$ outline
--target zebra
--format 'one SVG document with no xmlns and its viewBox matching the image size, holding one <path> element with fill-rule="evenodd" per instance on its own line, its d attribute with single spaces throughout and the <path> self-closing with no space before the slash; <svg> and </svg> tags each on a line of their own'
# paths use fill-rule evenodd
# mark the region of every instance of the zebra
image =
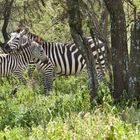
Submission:
<svg viewBox="0 0 140 140">
<path fill-rule="evenodd" d="M 37 42 L 41 43 L 39 41 L 35 40 L 36 41 L 31 41 L 31 39 L 28 39 L 24 34 L 24 32 L 22 32 L 16 36 L 16 40 L 17 39 L 15 43 L 17 45 L 19 45 L 17 50 L 11 47 L 12 48 L 7 48 L 7 52 L 9 53 L 13 53 L 14 51 L 14 54 L 19 53 L 18 49 L 23 54 L 22 57 L 23 61 L 25 59 L 27 62 L 31 62 L 24 65 L 23 65 L 26 70 L 27 66 L 27 65 L 31 64 L 33 62 L 36 64 L 37 70 L 41 72 L 43 75 L 43 79 L 42 77 L 44 88 L 45 93 L 46 91 L 46 95 L 49 95 L 50 90 L 51 92 L 51 86 L 52 88 L 51 84 L 53 80 L 54 67 L 53 66 L 50 61 L 46 55 L 46 54 L 42 46 L 43 45 L 39 45 L 38 49 L 36 46 L 33 50 L 32 47 L 30 44 L 33 44 Z M 34 54 L 36 56 L 40 54 L 38 54 L 39 52 L 43 54 L 39 56 L 43 58 L 37 59 L 36 62 L 34 57 L 34 61 L 28 61 L 26 60 L 30 60 L 27 58 L 25 58 L 30 56 L 30 58 L 31 60 L 31 54 Z M 19 72 L 20 74 L 20 78 L 18 79 L 21 79 L 22 75 L 22 74 L 23 73 Z M 15 36 L 11 36 L 11 38 L 13 37 Z M 26 48 L 25 50 L 22 48 Z M 11 46 L 13 45 L 11 44 L 10 44 Z M 25 47 L 22 46 L 27 46 Z M 16 58 L 18 59 L 17 56 Z"/>
<path fill-rule="evenodd" d="M 28 42 L 24 44 L 23 44 L 22 48 L 19 49 L 17 53 L 13 51 L 12 53 L 6 54 L 0 54 L 0 77 L 8 76 L 13 74 L 15 77 L 19 79 L 19 81 L 23 82 L 25 84 L 26 81 L 25 80 L 23 77 L 23 71 L 28 68 L 27 67 L 30 62 L 33 61 L 36 63 L 48 63 L 48 59 L 46 55 L 44 50 L 41 45 L 34 41 L 30 42 Z"/>
<path fill-rule="evenodd" d="M 47 56 L 49 59 L 51 63 L 51 67 L 53 64 L 55 74 L 59 76 L 66 75 L 66 76 L 71 75 L 75 75 L 80 73 L 86 66 L 86 62 L 82 54 L 78 48 L 75 44 L 76 43 L 70 43 L 72 44 L 67 43 L 63 44 L 64 43 L 57 43 L 44 41 L 44 40 L 36 35 L 29 32 L 25 29 L 19 29 L 16 31 L 11 33 L 11 37 L 9 41 L 7 42 L 6 47 L 15 50 L 20 48 L 21 46 L 17 43 L 18 41 L 18 36 L 23 32 L 24 32 L 27 38 L 33 40 L 31 41 L 38 40 L 42 42 L 41 44 L 45 51 Z M 97 41 L 97 45 L 95 45 L 95 44 L 91 37 L 88 37 L 87 39 L 90 46 L 95 59 L 96 65 L 96 69 L 98 77 L 99 78 L 101 78 L 102 77 L 105 70 L 105 44 L 99 40 Z M 52 88 L 52 82 L 51 84 L 51 90 Z M 52 76 L 51 74 L 50 78 Z M 49 72 L 48 75 L 49 77 Z M 40 65 L 39 63 L 38 65 Z M 22 39 L 21 40 L 22 42 Z"/>
</svg>

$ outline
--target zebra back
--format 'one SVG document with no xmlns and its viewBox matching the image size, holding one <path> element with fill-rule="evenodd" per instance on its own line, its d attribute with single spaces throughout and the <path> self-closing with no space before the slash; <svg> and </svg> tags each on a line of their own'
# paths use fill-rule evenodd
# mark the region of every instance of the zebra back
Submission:
<svg viewBox="0 0 140 140">
<path fill-rule="evenodd" d="M 41 41 L 43 47 L 48 57 L 52 64 L 53 66 L 54 64 L 56 74 L 61 75 L 68 75 L 77 74 L 81 72 L 86 66 L 85 59 L 84 59 L 82 54 L 78 48 L 74 43 L 70 44 L 57 43 L 44 41 L 43 39 L 36 35 L 31 33 L 32 32 L 28 32 L 26 35 L 28 38 L 29 39 L 33 41 L 37 40 Z M 93 55 L 95 59 L 95 67 L 99 78 L 100 77 L 101 77 L 103 74 L 105 70 L 105 44 L 99 40 L 95 40 L 98 42 L 94 42 L 91 37 L 88 37 L 87 40 L 92 51 Z M 100 74 L 101 76 L 99 76 Z"/>
<path fill-rule="evenodd" d="M 42 45 L 47 55 L 50 59 L 53 64 L 56 68 L 56 73 L 59 75 L 68 75 L 77 74 L 81 72 L 86 65 L 85 60 L 82 54 L 78 48 L 75 44 L 76 43 L 70 43 L 72 44 L 64 43 L 66 44 L 60 43 L 48 42 L 44 40 L 40 37 L 30 32 L 28 32 L 27 35 L 31 40 L 38 40 L 42 42 Z M 95 65 L 97 73 L 99 79 L 101 79 L 105 72 L 105 62 L 106 56 L 105 47 L 105 43 L 101 42 L 100 40 L 96 40 L 96 42 L 95 43 L 91 37 L 87 37 L 87 41 L 89 45 L 91 48 L 95 61 Z M 73 61 L 76 60 L 75 62 Z"/>
</svg>

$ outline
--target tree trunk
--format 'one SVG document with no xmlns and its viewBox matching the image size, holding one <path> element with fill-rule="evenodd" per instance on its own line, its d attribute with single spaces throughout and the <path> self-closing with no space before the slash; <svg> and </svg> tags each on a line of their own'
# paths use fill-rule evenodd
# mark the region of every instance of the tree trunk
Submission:
<svg viewBox="0 0 140 140">
<path fill-rule="evenodd" d="M 7 53 L 6 49 L 5 48 L 5 44 L 9 38 L 8 36 L 7 29 L 9 22 L 11 14 L 11 11 L 14 0 L 10 0 L 9 2 L 9 0 L 5 0 L 4 8 L 3 15 L 3 19 L 4 19 L 1 31 L 4 39 L 4 43 L 3 44 L 0 40 L 0 46 L 3 52 L 6 53 Z"/>
<path fill-rule="evenodd" d="M 103 10 L 101 14 L 100 23 L 101 29 L 106 39 L 109 37 L 107 37 L 108 33 L 108 22 L 109 24 L 108 19 L 109 14 L 107 9 L 104 4 L 105 3 L 102 4 Z"/>
<path fill-rule="evenodd" d="M 129 85 L 129 93 L 132 95 L 134 95 L 134 97 L 138 98 L 140 93 L 140 15 L 134 24 L 131 29 L 131 39 L 130 54 L 130 70 Z"/>
<path fill-rule="evenodd" d="M 111 94 L 112 92 L 112 84 L 113 86 L 112 77 L 112 73 L 110 65 L 111 63 L 111 52 L 109 47 L 109 43 L 107 35 L 108 19 L 108 13 L 107 9 L 104 4 L 105 3 L 102 3 L 102 7 L 104 7 L 104 11 L 102 13 L 101 21 L 99 22 L 95 13 L 90 7 L 91 3 L 89 2 L 87 2 L 83 0 L 79 2 L 81 3 L 80 4 L 81 8 L 80 6 L 83 16 L 84 17 L 86 17 L 87 25 L 89 27 L 90 33 L 92 37 L 95 44 L 96 45 L 98 45 L 98 41 L 95 40 L 100 39 L 104 44 L 106 52 L 106 55 L 104 59 L 106 60 L 106 70 L 108 71 L 109 77 L 110 78 L 109 81 L 110 81 L 108 84 L 108 81 L 104 79 L 102 79 L 104 83 L 108 85 L 110 89 Z M 102 72 L 103 73 L 100 61 L 98 61 L 100 66 L 100 68 Z"/>
<path fill-rule="evenodd" d="M 83 35 L 82 26 L 82 22 L 81 15 L 79 9 L 79 5 L 78 0 L 67 0 L 67 4 L 69 17 L 69 24 L 71 32 L 71 34 L 73 38 L 76 45 L 78 46 L 82 53 L 86 61 L 88 74 L 89 78 L 89 84 L 90 92 L 91 102 L 93 102 L 93 101 L 97 95 L 97 88 L 98 90 L 96 75 L 94 58 L 92 54 L 92 52 L 86 40 Z"/>
<path fill-rule="evenodd" d="M 106 6 L 110 14 L 111 24 L 111 37 L 112 55 L 113 70 L 114 84 L 114 93 L 113 95 L 116 100 L 120 98 L 124 90 L 128 91 L 128 58 L 127 41 L 127 36 L 126 27 L 125 14 L 123 8 L 123 4 L 122 0 L 104 0 Z"/>
<path fill-rule="evenodd" d="M 8 26 L 11 13 L 11 11 L 14 0 L 10 0 L 9 2 L 9 0 L 5 0 L 4 10 L 3 14 L 4 20 L 2 28 L 2 32 L 5 43 L 9 38 L 8 37 L 7 28 Z"/>
</svg>

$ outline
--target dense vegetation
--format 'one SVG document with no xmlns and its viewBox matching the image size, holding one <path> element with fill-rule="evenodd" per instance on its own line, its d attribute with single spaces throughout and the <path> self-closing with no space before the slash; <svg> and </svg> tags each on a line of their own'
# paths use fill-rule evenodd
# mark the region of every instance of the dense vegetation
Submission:
<svg viewBox="0 0 140 140">
<path fill-rule="evenodd" d="M 69 140 L 105 140 L 124 140 L 140 140 L 140 115 L 139 102 L 134 99 L 127 98 L 127 94 L 124 92 L 122 97 L 119 102 L 115 103 L 108 87 L 106 83 L 100 83 L 97 98 L 91 106 L 90 101 L 90 97 L 88 87 L 87 73 L 83 72 L 82 74 L 76 77 L 73 76 L 69 77 L 63 77 L 57 78 L 54 82 L 54 88 L 49 97 L 44 97 L 43 88 L 39 81 L 39 77 L 36 72 L 34 75 L 35 80 L 33 86 L 31 81 L 25 72 L 25 76 L 28 82 L 27 85 L 21 85 L 18 89 L 16 94 L 12 95 L 11 93 L 18 81 L 11 77 L 5 78 L 0 78 L 0 139 L 7 140 L 25 140 L 29 139 L 38 140 L 56 140 L 60 139 Z M 26 12 L 23 18 L 23 1 L 17 0 L 14 4 L 14 8 L 11 15 L 11 19 L 7 31 L 9 32 L 13 31 L 19 25 L 19 21 L 24 18 L 26 19 L 26 23 L 32 32 L 37 34 L 49 41 L 58 42 L 72 42 L 72 40 L 69 29 L 67 16 L 64 11 L 65 5 L 63 5 L 63 0 L 59 4 L 58 0 L 52 0 L 46 1 L 46 7 L 40 8 L 43 10 L 39 12 L 35 4 L 33 14 L 28 11 Z M 93 7 L 97 13 L 97 15 L 101 13 L 101 10 L 98 4 Z M 84 30 L 88 37 L 89 33 L 86 23 L 84 23 Z M 137 8 L 139 9 L 140 1 L 135 0 Z M 126 16 L 127 22 L 128 23 L 131 13 L 131 9 L 129 17 Z M 34 6 L 32 0 L 28 0 L 30 4 Z M 0 32 L 0 41 L 4 40 Z M 0 10 L 2 5 L 0 1 Z M 129 13 L 126 7 L 125 11 Z M 1 27 L 3 23 L 1 21 L 0 26 Z M 4 20 L 0 16 L 0 20 Z M 128 36 L 130 36 L 130 32 L 128 32 Z"/>
<path fill-rule="evenodd" d="M 133 101 L 133 104 L 129 105 L 131 104 L 123 98 L 119 104 L 113 105 L 111 97 L 108 88 L 103 84 L 100 85 L 99 96 L 94 106 L 90 106 L 89 93 L 87 87 L 87 82 L 84 75 L 79 76 L 81 77 L 72 77 L 65 79 L 61 78 L 55 82 L 55 87 L 51 95 L 46 99 L 42 93 L 42 90 L 36 85 L 33 92 L 29 82 L 28 86 L 22 85 L 15 96 L 11 96 L 11 91 L 16 81 L 12 80 L 3 79 L 0 86 L 0 139 L 37 139 L 41 140 L 48 139 L 54 140 L 61 139 L 66 139 L 68 140 L 73 139 L 82 140 L 100 139 L 98 140 L 105 139 L 113 140 L 118 139 L 139 140 L 140 136 L 140 109 L 137 108 L 137 102 Z"/>
</svg>

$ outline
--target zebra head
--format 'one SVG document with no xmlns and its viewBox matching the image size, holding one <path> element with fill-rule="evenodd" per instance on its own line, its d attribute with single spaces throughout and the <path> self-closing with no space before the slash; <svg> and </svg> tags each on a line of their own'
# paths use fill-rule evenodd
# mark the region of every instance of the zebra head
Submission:
<svg viewBox="0 0 140 140">
<path fill-rule="evenodd" d="M 8 52 L 12 52 L 18 50 L 23 46 L 25 46 L 28 42 L 28 37 L 26 35 L 27 30 L 25 29 L 21 30 L 15 32 L 12 32 L 10 36 L 11 36 L 11 37 L 7 43 L 6 42 L 5 48 Z"/>
<path fill-rule="evenodd" d="M 44 63 L 48 63 L 48 61 L 49 61 L 44 49 L 43 49 L 42 45 L 41 45 L 38 43 L 34 41 L 32 41 L 31 44 L 31 51 L 33 60 L 37 61 L 39 59 L 40 60 Z"/>
</svg>

